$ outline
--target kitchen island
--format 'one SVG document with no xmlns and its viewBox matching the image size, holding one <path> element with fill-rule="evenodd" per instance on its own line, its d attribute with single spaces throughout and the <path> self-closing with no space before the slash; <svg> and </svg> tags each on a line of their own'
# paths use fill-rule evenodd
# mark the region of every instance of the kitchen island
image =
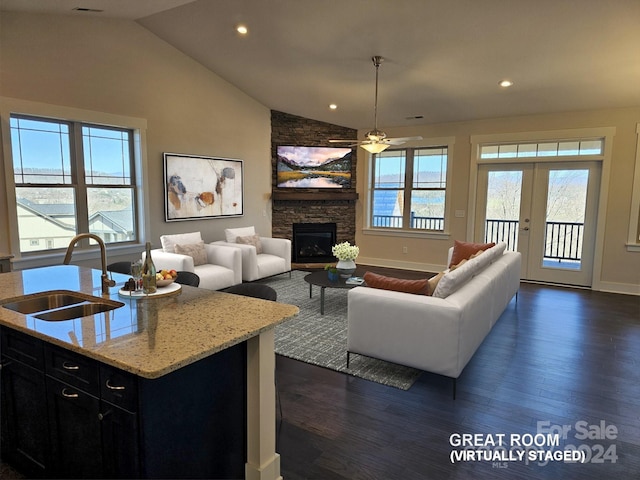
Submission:
<svg viewBox="0 0 640 480">
<path fill-rule="evenodd" d="M 119 308 L 71 320 L 49 321 L 0 306 L 3 401 L 4 410 L 21 406 L 21 410 L 2 413 L 2 455 L 41 476 L 150 477 L 280 479 L 279 457 L 275 450 L 275 408 L 273 327 L 297 314 L 298 307 L 185 286 L 173 295 L 136 299 L 118 294 L 128 276 L 112 274 L 117 285 L 102 296 L 100 270 L 67 265 L 12 272 L 0 275 L 0 304 L 6 304 L 14 299 L 52 290 L 78 292 L 122 304 Z M 44 418 L 28 415 L 27 405 Z M 34 433 L 46 430 L 49 434 L 33 439 Z M 79 410 L 73 402 L 87 401 Z M 24 414 L 26 425 L 15 419 Z M 39 396 L 32 393 L 41 388 Z"/>
</svg>

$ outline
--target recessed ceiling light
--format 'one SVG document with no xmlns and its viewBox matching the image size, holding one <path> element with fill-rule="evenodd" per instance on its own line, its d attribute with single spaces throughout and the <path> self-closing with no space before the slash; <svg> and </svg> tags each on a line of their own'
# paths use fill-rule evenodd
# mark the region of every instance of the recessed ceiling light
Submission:
<svg viewBox="0 0 640 480">
<path fill-rule="evenodd" d="M 332 110 L 336 110 L 338 108 L 337 105 L 332 103 L 332 104 L 329 105 L 329 108 Z"/>
<path fill-rule="evenodd" d="M 236 26 L 236 31 L 241 35 L 246 35 L 248 34 L 248 30 L 247 26 L 243 24 L 240 24 Z"/>
<path fill-rule="evenodd" d="M 505 79 L 499 82 L 499 86 L 503 88 L 507 88 L 513 85 L 513 81 Z"/>
</svg>

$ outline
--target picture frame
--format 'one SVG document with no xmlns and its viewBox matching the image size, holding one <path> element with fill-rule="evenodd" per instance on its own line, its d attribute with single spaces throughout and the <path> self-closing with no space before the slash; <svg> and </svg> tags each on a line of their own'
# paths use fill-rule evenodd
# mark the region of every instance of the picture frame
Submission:
<svg viewBox="0 0 640 480">
<path fill-rule="evenodd" d="M 235 217 L 243 215 L 244 195 L 243 160 L 183 154 L 169 153 L 164 152 L 163 157 L 164 163 L 165 209 L 165 222 Z"/>
</svg>

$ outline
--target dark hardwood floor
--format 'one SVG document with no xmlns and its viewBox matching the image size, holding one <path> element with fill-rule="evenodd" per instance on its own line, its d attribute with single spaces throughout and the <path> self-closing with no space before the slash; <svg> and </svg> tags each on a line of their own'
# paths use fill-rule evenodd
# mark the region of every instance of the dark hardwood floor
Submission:
<svg viewBox="0 0 640 480">
<path fill-rule="evenodd" d="M 452 400 L 450 379 L 425 372 L 407 392 L 277 356 L 277 380 L 284 417 L 279 424 L 278 443 L 283 477 L 288 480 L 313 479 L 591 479 L 614 478 L 621 480 L 640 478 L 640 297 L 522 283 L 517 303 L 513 300 L 458 379 L 457 400 Z M 561 449 L 571 444 L 585 451 L 592 461 L 585 464 L 523 462 L 475 461 L 452 464 L 450 460 L 450 436 L 455 433 L 522 435 L 538 433 L 538 422 L 572 426 L 565 439 L 559 441 Z M 581 439 L 584 424 L 596 437 L 603 421 L 609 426 L 608 438 Z"/>
<path fill-rule="evenodd" d="M 281 467 L 284 480 L 419 479 L 639 479 L 640 472 L 640 297 L 522 283 L 517 303 L 512 301 L 458 379 L 457 400 L 452 400 L 450 379 L 425 372 L 407 392 L 278 356 L 276 374 L 283 415 L 278 424 L 277 450 L 281 455 Z M 588 452 L 592 461 L 586 464 L 568 464 L 553 461 L 544 466 L 534 462 L 473 461 L 451 464 L 450 436 L 455 433 L 522 435 L 537 433 L 538 422 L 572 426 L 561 446 L 572 444 Z M 578 439 L 580 422 L 588 426 L 609 425 L 609 438 Z M 23 478 L 16 472 L 4 470 L 0 463 L 0 479 Z M 421 274 L 405 273 L 406 278 L 419 278 Z"/>
</svg>

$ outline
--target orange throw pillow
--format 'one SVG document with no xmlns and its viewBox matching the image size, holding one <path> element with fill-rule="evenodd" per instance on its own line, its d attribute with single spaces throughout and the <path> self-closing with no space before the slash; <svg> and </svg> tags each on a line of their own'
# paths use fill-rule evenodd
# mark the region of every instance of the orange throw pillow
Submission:
<svg viewBox="0 0 640 480">
<path fill-rule="evenodd" d="M 468 259 L 473 255 L 479 251 L 488 249 L 496 245 L 493 243 L 484 243 L 486 244 L 467 242 L 462 242 L 455 239 L 453 252 L 449 267 L 459 264 L 461 260 Z"/>
<path fill-rule="evenodd" d="M 365 282 L 368 287 L 395 291 L 414 294 L 428 295 L 429 289 L 428 279 L 411 280 L 389 277 L 371 272 L 366 272 L 363 277 Z"/>
</svg>

